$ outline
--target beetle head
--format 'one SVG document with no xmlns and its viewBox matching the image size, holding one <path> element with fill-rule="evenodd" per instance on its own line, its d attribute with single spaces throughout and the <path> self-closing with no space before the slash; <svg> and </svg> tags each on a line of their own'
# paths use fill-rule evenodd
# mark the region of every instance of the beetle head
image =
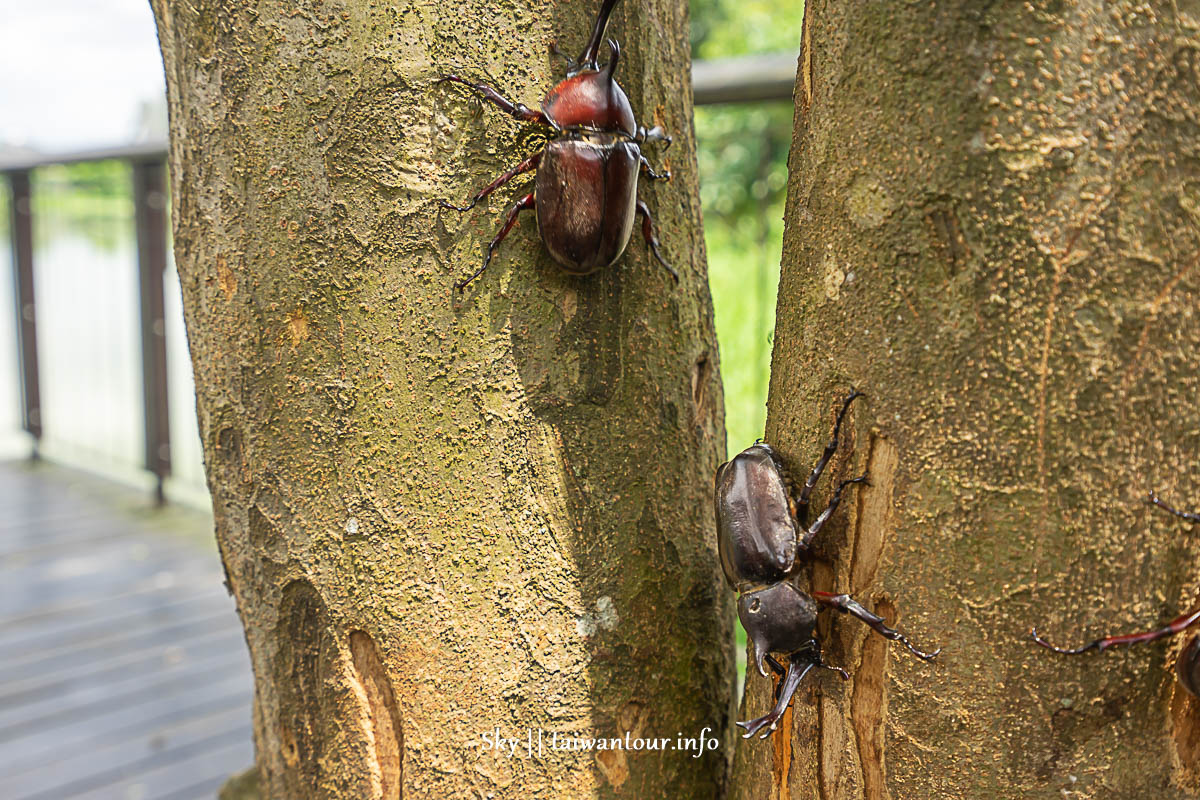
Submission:
<svg viewBox="0 0 1200 800">
<path fill-rule="evenodd" d="M 741 595 L 738 602 L 738 614 L 753 649 L 753 661 L 764 678 L 767 674 L 764 664 L 766 655 L 772 652 L 789 653 L 797 651 L 812 640 L 818 609 L 814 599 L 785 581 L 760 590 Z"/>
<path fill-rule="evenodd" d="M 631 138 L 636 135 L 637 127 L 632 108 L 627 96 L 614 79 L 614 73 L 619 55 L 619 46 L 610 39 L 612 58 L 603 69 L 589 67 L 576 71 L 552 89 L 543 102 L 543 111 L 560 129 L 581 128 L 611 132 L 622 132 Z"/>
<path fill-rule="evenodd" d="M 563 81 L 551 90 L 543 102 L 543 112 L 560 129 L 581 128 L 604 132 L 623 133 L 632 138 L 637 132 L 636 121 L 628 98 L 615 80 L 615 72 L 620 56 L 619 46 L 613 39 L 608 40 L 611 56 L 602 69 L 598 62 L 599 52 L 610 16 L 619 0 L 604 0 L 587 44 Z"/>
</svg>

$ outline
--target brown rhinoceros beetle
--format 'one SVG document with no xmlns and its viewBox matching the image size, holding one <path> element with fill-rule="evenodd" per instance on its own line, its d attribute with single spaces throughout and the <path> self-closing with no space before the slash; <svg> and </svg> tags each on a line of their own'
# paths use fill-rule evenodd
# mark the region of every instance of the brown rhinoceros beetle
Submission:
<svg viewBox="0 0 1200 800">
<path fill-rule="evenodd" d="M 903 643 L 915 656 L 931 661 L 941 650 L 929 654 L 916 649 L 903 634 L 885 625 L 884 619 L 867 610 L 848 595 L 806 591 L 800 587 L 804 558 L 813 539 L 836 510 L 846 486 L 867 482 L 865 475 L 840 482 L 827 506 L 809 526 L 808 514 L 811 492 L 837 448 L 840 429 L 850 405 L 861 393 L 852 390 L 839 411 L 831 439 L 804 485 L 797 492 L 779 455 L 767 444 L 758 442 L 718 468 L 715 479 L 715 505 L 720 560 L 728 584 L 739 593 L 738 614 L 753 650 L 753 665 L 767 678 L 765 663 L 782 678 L 775 690 L 775 705 L 767 715 L 737 725 L 746 728 L 745 739 L 768 726 L 764 739 L 774 731 L 804 676 L 814 667 L 833 670 L 848 678 L 845 669 L 824 665 L 815 632 L 818 612 L 829 607 L 859 619 L 886 638 Z M 779 653 L 789 657 L 786 670 L 770 653 Z"/>
<path fill-rule="evenodd" d="M 597 58 L 608 20 L 618 0 L 604 0 L 589 40 L 577 61 L 568 60 L 568 76 L 547 94 L 540 112 L 510 101 L 488 85 L 473 83 L 453 74 L 444 75 L 438 82 L 454 81 L 475 89 L 487 100 L 516 119 L 548 126 L 555 134 L 544 146 L 478 192 L 466 206 L 442 205 L 463 212 L 518 175 L 535 170 L 534 190 L 520 198 L 510 209 L 505 222 L 489 245 L 481 269 L 454 285 L 459 291 L 484 272 L 498 246 L 512 229 L 521 211 L 534 208 L 543 245 L 568 274 L 587 275 L 612 264 L 622 255 L 630 239 L 635 215 L 642 215 L 642 233 L 653 255 L 678 283 L 678 274 L 661 256 L 651 214 L 636 194 L 639 174 L 644 170 L 650 179 L 670 178 L 669 173 L 655 173 L 639 147 L 650 141 L 672 141 L 659 126 L 646 130 L 638 125 L 629 101 L 614 77 L 620 54 L 618 43 L 609 38 L 610 60 L 600 67 Z"/>
<path fill-rule="evenodd" d="M 1036 643 L 1057 653 L 1068 655 L 1076 655 L 1093 650 L 1102 652 L 1114 646 L 1125 645 L 1129 646 L 1153 641 L 1180 633 L 1200 623 L 1200 608 L 1179 617 L 1156 629 L 1146 632 L 1103 637 L 1076 648 L 1067 649 L 1055 646 L 1041 637 L 1035 627 L 1031 631 L 1031 636 Z M 1194 696 L 1200 697 L 1200 636 L 1196 636 L 1185 645 L 1176 663 L 1176 673 L 1181 685 Z M 1179 511 L 1163 502 L 1153 490 L 1149 493 L 1148 502 L 1180 518 L 1193 522 L 1200 522 L 1200 513 Z"/>
</svg>

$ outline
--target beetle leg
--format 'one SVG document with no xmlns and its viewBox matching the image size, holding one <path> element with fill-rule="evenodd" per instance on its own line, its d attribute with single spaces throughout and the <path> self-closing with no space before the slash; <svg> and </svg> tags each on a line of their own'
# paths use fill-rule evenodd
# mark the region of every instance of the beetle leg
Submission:
<svg viewBox="0 0 1200 800">
<path fill-rule="evenodd" d="M 931 653 L 926 653 L 915 648 L 903 634 L 898 631 L 887 626 L 883 618 L 873 614 L 847 594 L 836 595 L 826 592 L 815 591 L 810 594 L 817 602 L 852 616 L 862 621 L 878 633 L 888 639 L 901 642 L 911 653 L 924 660 L 933 660 L 941 651 L 941 647 Z"/>
<path fill-rule="evenodd" d="M 497 235 L 488 246 L 487 254 L 481 267 L 474 273 L 466 279 L 455 284 L 455 288 L 460 291 L 484 272 L 488 266 L 496 249 L 510 231 L 517 221 L 519 213 L 525 210 L 535 208 L 535 195 L 531 192 L 520 199 L 511 207 L 505 223 Z"/>
<path fill-rule="evenodd" d="M 1100 638 L 1078 648 L 1068 649 L 1057 647 L 1049 643 L 1038 634 L 1035 628 L 1031 630 L 1032 639 L 1038 644 L 1055 652 L 1068 655 L 1077 655 L 1094 649 L 1101 652 L 1111 647 L 1121 645 L 1132 645 L 1150 642 L 1179 633 L 1200 622 L 1200 609 L 1181 616 L 1162 627 L 1145 633 L 1129 634 Z"/>
<path fill-rule="evenodd" d="M 797 544 L 800 551 L 806 551 L 813 539 L 836 510 L 840 503 L 843 489 L 848 485 L 868 482 L 865 474 L 858 477 L 842 481 L 835 490 L 829 504 L 805 532 Z"/>
<path fill-rule="evenodd" d="M 1200 522 L 1200 513 L 1179 511 L 1166 504 L 1160 499 L 1155 491 L 1151 490 L 1147 501 L 1182 519 L 1194 522 Z"/>
<path fill-rule="evenodd" d="M 495 180 L 474 196 L 468 205 L 461 207 L 455 206 L 444 200 L 440 201 L 443 207 L 459 211 L 466 211 L 471 209 L 480 201 L 513 178 L 520 174 L 531 171 L 537 168 L 542 154 L 540 150 L 499 176 Z"/>
<path fill-rule="evenodd" d="M 655 234 L 653 221 L 649 210 L 643 201 L 638 200 L 636 204 L 637 213 L 642 216 L 642 230 L 645 240 L 653 255 L 658 261 L 670 274 L 678 285 L 680 279 L 678 274 L 671 265 L 664 260 L 659 251 L 659 242 Z"/>
<path fill-rule="evenodd" d="M 668 148 L 672 144 L 673 140 L 660 126 L 655 126 L 648 130 L 639 126 L 635 135 L 635 141 L 641 144 L 653 142 L 664 142 Z"/>
<path fill-rule="evenodd" d="M 840 429 L 847 412 L 852 402 L 863 394 L 853 388 L 850 394 L 845 400 L 837 416 L 832 436 L 822 455 L 814 467 L 800 492 L 797 502 L 799 507 L 798 518 L 802 526 L 807 524 L 807 519 L 809 499 L 817 481 L 820 477 L 837 448 L 839 444 Z"/>
<path fill-rule="evenodd" d="M 505 98 L 494 89 L 482 83 L 476 84 L 452 74 L 448 74 L 441 77 L 434 85 L 449 81 L 459 83 L 474 89 L 504 112 L 519 120 L 549 125 L 557 128 L 541 111 L 531 109 L 523 104 L 519 103 L 514 103 Z"/>
<path fill-rule="evenodd" d="M 785 668 L 772 656 L 768 654 L 763 658 L 775 673 L 781 676 L 785 674 Z"/>
<path fill-rule="evenodd" d="M 749 738 L 763 728 L 770 726 L 764 738 L 774 731 L 779 720 L 783 715 L 801 681 L 813 667 L 818 665 L 798 654 L 793 656 L 789 662 L 786 672 L 777 690 L 777 699 L 772 710 L 763 716 L 749 721 L 735 723 L 746 730 L 742 738 Z"/>
<path fill-rule="evenodd" d="M 645 155 L 640 156 L 641 169 L 650 179 L 655 180 L 663 179 L 670 180 L 671 174 L 669 170 L 666 170 L 662 173 L 657 173 L 654 171 Z"/>
</svg>

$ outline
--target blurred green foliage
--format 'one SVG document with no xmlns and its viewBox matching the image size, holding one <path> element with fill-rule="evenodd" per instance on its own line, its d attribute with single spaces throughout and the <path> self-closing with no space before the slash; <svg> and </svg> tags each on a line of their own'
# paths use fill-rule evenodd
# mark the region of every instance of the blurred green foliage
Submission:
<svg viewBox="0 0 1200 800">
<path fill-rule="evenodd" d="M 742 55 L 786 52 L 799 55 L 804 3 L 796 0 L 690 0 L 692 54 L 694 59 L 715 59 Z"/>
<path fill-rule="evenodd" d="M 763 435 L 771 344 L 782 241 L 782 219 L 786 185 L 786 160 L 791 138 L 793 109 L 789 101 L 701 107 L 696 109 L 696 131 L 706 245 L 725 395 L 728 451 L 738 452 Z M 693 59 L 716 59 L 763 53 L 799 54 L 803 4 L 784 0 L 691 0 Z"/>
</svg>

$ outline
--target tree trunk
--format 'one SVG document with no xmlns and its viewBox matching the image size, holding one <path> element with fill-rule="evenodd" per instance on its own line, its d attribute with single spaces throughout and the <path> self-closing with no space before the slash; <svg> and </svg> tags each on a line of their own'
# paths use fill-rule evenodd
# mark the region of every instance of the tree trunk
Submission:
<svg viewBox="0 0 1200 800">
<path fill-rule="evenodd" d="M 684 278 L 677 288 L 636 237 L 616 267 L 586 278 L 568 278 L 545 255 L 531 218 L 514 229 L 487 273 L 458 299 L 451 286 L 477 268 L 513 191 L 464 215 L 437 206 L 442 198 L 458 203 L 534 149 L 526 129 L 437 76 L 449 70 L 497 85 L 508 97 L 534 105 L 563 73 L 547 46 L 581 47 L 599 5 L 528 0 L 379 4 L 363 0 L 290 3 L 153 0 L 169 85 L 175 236 L 217 535 L 254 664 L 257 763 L 263 798 L 718 797 L 726 781 L 732 688 L 731 607 L 717 568 L 709 486 L 724 445 L 723 412 L 704 262 L 691 125 L 686 4 L 664 0 L 624 4 L 609 29 L 624 45 L 618 76 L 647 127 L 658 122 L 674 132 L 673 182 L 640 190 L 657 217 L 664 250 Z M 722 742 L 718 751 L 551 750 L 550 737 L 697 737 L 705 727 Z M 492 750 L 496 731 L 517 746 L 514 754 Z"/>
<path fill-rule="evenodd" d="M 1200 505 L 1200 410 L 1197 224 L 1200 220 L 1199 4 L 1110 2 L 1036 4 L 952 2 L 893 4 L 810 0 L 800 67 L 767 436 L 799 468 L 807 468 L 828 436 L 831 410 L 852 384 L 870 395 L 852 410 L 852 432 L 832 472 L 833 480 L 867 472 L 871 482 L 822 535 L 811 577 L 814 588 L 850 592 L 904 629 L 918 645 L 946 647 L 936 665 L 925 664 L 846 617 L 824 621 L 827 660 L 854 673 L 844 685 L 828 673 L 810 679 L 774 741 L 744 743 L 735 764 L 735 796 L 800 798 L 1067 797 L 1176 798 L 1197 790 L 1198 707 L 1169 671 L 1184 639 L 1070 658 L 1032 644 L 1029 627 L 1073 646 L 1106 634 L 1149 629 L 1192 606 L 1197 595 L 1195 531 L 1143 502 L 1151 486 L 1181 505 Z M 752 675 L 739 719 L 760 715 L 768 704 L 768 682 Z"/>
</svg>

